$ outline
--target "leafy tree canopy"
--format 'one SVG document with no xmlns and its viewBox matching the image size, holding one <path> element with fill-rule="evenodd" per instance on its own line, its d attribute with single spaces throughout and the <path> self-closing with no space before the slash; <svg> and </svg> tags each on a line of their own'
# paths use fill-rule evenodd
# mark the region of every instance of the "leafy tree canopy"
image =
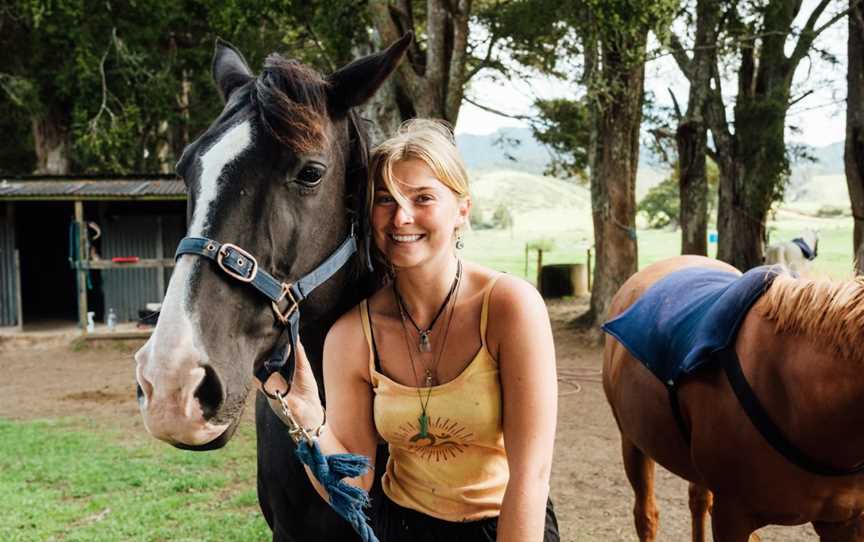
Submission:
<svg viewBox="0 0 864 542">
<path fill-rule="evenodd" d="M 15 53 L 6 55 L 0 67 L 0 111 L 15 108 L 31 118 L 49 117 L 70 133 L 73 146 L 73 172 L 155 172 L 174 162 L 189 139 L 204 129 L 222 107 L 211 81 L 210 66 L 215 36 L 219 36 L 240 47 L 253 69 L 258 69 L 267 53 L 277 49 L 327 72 L 351 58 L 351 43 L 367 27 L 357 14 L 364 2 L 279 0 L 187 0 L 179 2 L 144 0 L 119 2 L 88 0 L 10 0 L 0 11 L 0 48 Z M 32 159 L 11 159 L 0 162 L 0 171 L 26 173 L 32 170 Z M 17 155 L 33 154 L 33 142 L 23 138 L 17 142 Z"/>
</svg>

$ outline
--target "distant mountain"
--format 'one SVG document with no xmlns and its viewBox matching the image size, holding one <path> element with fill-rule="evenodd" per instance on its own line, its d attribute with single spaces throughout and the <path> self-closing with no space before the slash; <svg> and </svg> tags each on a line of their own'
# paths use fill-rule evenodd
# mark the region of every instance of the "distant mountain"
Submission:
<svg viewBox="0 0 864 542">
<path fill-rule="evenodd" d="M 483 170 L 506 169 L 519 171 L 541 175 L 550 161 L 550 154 L 546 147 L 535 140 L 529 128 L 502 128 L 491 134 L 485 135 L 461 134 L 457 135 L 457 146 L 468 168 L 472 170 Z"/>
<path fill-rule="evenodd" d="M 844 142 L 837 142 L 826 146 L 818 147 L 806 147 L 808 153 L 813 156 L 816 160 L 815 162 L 805 162 L 803 161 L 793 164 L 793 169 L 807 169 L 818 175 L 833 175 L 845 173 L 843 156 L 844 152 Z"/>
<path fill-rule="evenodd" d="M 536 175 L 542 175 L 551 161 L 551 154 L 547 147 L 536 140 L 528 128 L 503 128 L 487 135 L 461 134 L 456 135 L 457 146 L 469 170 L 480 173 L 491 171 L 511 170 Z M 668 175 L 668 170 L 657 157 L 652 155 L 648 148 L 643 147 L 640 152 L 640 161 L 637 176 L 637 197 L 641 198 L 649 189 Z"/>
<path fill-rule="evenodd" d="M 545 146 L 534 139 L 530 129 L 507 127 L 487 135 L 461 134 L 456 135 L 457 145 L 470 170 L 509 169 L 541 175 L 551 159 L 550 152 Z M 805 170 L 814 175 L 829 175 L 844 173 L 843 156 L 843 142 L 838 142 L 826 146 L 818 147 L 805 146 L 806 152 L 815 158 L 817 162 L 800 161 L 792 165 L 793 170 Z M 646 147 L 641 147 L 640 152 L 640 168 L 665 169 L 660 160 Z"/>
</svg>

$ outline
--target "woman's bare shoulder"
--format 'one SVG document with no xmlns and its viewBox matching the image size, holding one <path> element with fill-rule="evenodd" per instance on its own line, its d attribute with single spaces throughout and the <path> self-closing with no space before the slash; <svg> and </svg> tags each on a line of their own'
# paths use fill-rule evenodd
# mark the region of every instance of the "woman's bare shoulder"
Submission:
<svg viewBox="0 0 864 542">
<path fill-rule="evenodd" d="M 471 270 L 476 275 L 480 291 L 485 291 L 490 285 L 491 281 L 495 281 L 490 293 L 489 304 L 490 317 L 494 316 L 499 317 L 510 313 L 517 314 L 521 311 L 528 310 L 535 310 L 542 307 L 545 313 L 545 304 L 539 293 L 533 285 L 522 278 L 472 263 Z"/>
<path fill-rule="evenodd" d="M 502 344 L 508 344 L 513 341 L 522 341 L 534 336 L 538 326 L 545 328 L 550 327 L 548 312 L 543 298 L 532 284 L 519 277 L 506 274 L 501 274 L 493 285 L 489 296 L 488 313 L 487 342 L 491 352 L 498 353 Z"/>
</svg>

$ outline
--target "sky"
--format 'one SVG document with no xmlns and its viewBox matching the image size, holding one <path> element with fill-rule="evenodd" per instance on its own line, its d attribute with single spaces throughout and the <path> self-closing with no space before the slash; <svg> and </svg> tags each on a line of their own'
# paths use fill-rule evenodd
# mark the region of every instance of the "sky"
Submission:
<svg viewBox="0 0 864 542">
<path fill-rule="evenodd" d="M 812 93 L 793 105 L 787 117 L 787 126 L 800 126 L 800 132 L 787 131 L 787 140 L 818 147 L 841 141 L 845 136 L 846 59 L 847 21 L 842 19 L 824 31 L 817 40 L 817 45 L 830 51 L 840 61 L 833 67 L 813 54 L 812 61 L 805 58 L 798 66 L 793 85 L 793 97 L 800 96 L 804 89 L 813 89 Z M 512 115 L 532 115 L 532 103 L 535 98 L 574 97 L 573 84 L 541 76 L 499 83 L 480 73 L 468 88 L 467 97 L 479 103 Z M 672 89 L 682 108 L 686 108 L 688 85 L 671 56 L 664 55 L 646 64 L 646 91 L 653 93 L 659 106 L 671 107 L 672 103 L 668 89 Z M 489 113 L 467 102 L 463 102 L 455 133 L 488 134 L 506 126 L 528 126 L 522 121 Z M 817 1 L 805 0 L 796 24 L 801 27 Z M 735 81 L 724 81 L 724 101 L 731 106 L 734 98 Z M 835 13 L 840 3 L 833 3 L 821 17 L 820 23 L 826 21 Z M 787 55 L 795 43 L 791 39 L 787 44 Z M 731 119 L 731 109 L 726 116 Z"/>
</svg>

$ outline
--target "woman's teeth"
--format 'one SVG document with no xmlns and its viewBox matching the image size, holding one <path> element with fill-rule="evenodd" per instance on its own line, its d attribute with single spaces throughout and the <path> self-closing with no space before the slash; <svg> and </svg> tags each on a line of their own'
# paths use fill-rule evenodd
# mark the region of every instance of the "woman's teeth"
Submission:
<svg viewBox="0 0 864 542">
<path fill-rule="evenodd" d="M 391 234 L 391 236 L 395 241 L 400 242 L 413 242 L 418 240 L 423 236 L 419 234 L 407 235 L 401 235 Z"/>
</svg>

